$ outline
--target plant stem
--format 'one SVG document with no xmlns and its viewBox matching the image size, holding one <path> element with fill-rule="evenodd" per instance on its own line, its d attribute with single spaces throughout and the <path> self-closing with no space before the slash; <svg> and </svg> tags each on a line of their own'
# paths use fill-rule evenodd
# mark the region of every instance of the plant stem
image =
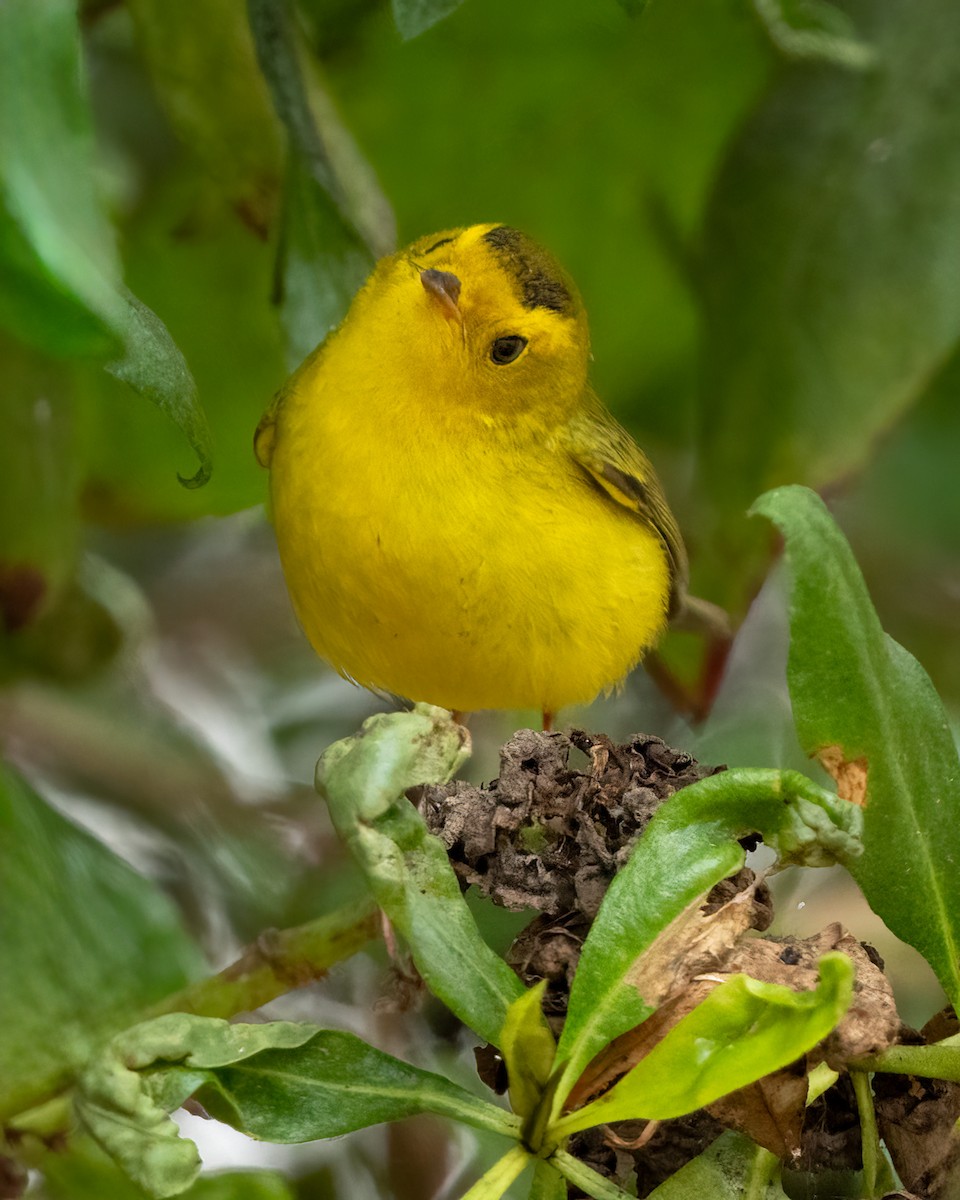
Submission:
<svg viewBox="0 0 960 1200">
<path fill-rule="evenodd" d="M 246 949 L 240 958 L 217 974 L 189 985 L 151 1007 L 144 1015 L 146 1019 L 172 1012 L 185 1012 L 204 1016 L 225 1018 L 253 1010 L 285 993 L 322 978 L 331 966 L 349 957 L 379 932 L 379 911 L 372 900 L 366 899 L 300 926 L 280 931 L 267 931 Z"/>
<path fill-rule="evenodd" d="M 960 1047 L 952 1043 L 952 1038 L 927 1046 L 891 1046 L 878 1055 L 861 1058 L 850 1062 L 850 1068 L 860 1071 L 905 1074 L 942 1079 L 956 1082 L 960 1081 Z"/>
<path fill-rule="evenodd" d="M 860 1120 L 863 1169 L 863 1180 L 862 1191 L 865 1198 L 877 1195 L 877 1184 L 880 1155 L 879 1137 L 869 1073 L 861 1070 L 850 1070 L 850 1076 L 854 1088 Z"/>
<path fill-rule="evenodd" d="M 522 1146 L 516 1145 L 491 1167 L 463 1196 L 463 1200 L 498 1200 L 533 1160 L 529 1152 Z"/>
</svg>

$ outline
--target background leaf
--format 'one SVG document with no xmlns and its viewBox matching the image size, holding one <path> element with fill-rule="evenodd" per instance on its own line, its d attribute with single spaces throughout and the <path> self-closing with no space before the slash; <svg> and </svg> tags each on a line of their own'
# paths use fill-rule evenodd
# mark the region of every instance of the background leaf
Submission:
<svg viewBox="0 0 960 1200">
<path fill-rule="evenodd" d="M 197 453 L 201 465 L 192 483 L 203 483 L 210 471 L 210 437 L 187 366 L 159 319 L 123 289 L 113 231 L 102 209 L 95 182 L 92 122 L 83 90 L 76 5 L 60 0 L 39 7 L 28 0 L 10 0 L 0 15 L 0 134 L 5 150 L 0 175 L 6 217 L 0 212 L 0 228 L 11 230 L 0 239 L 10 250 L 17 282 L 29 271 L 27 295 L 56 293 L 43 325 L 29 302 L 22 319 L 16 301 L 0 299 L 0 313 L 12 310 L 14 331 L 47 349 L 58 350 L 57 322 L 63 313 L 63 297 L 71 296 L 89 311 L 91 320 L 80 319 L 90 338 L 90 349 L 103 355 L 120 348 L 112 370 L 153 402 L 177 424 Z M 96 333 L 97 324 L 109 329 L 112 338 L 106 344 Z M 76 318 L 67 320 L 68 338 L 77 338 Z M 69 175 L 69 190 L 59 182 Z"/>
<path fill-rule="evenodd" d="M 960 283 L 944 266 L 960 249 L 960 158 L 952 152 L 960 135 L 960 111 L 942 100 L 960 86 L 960 66 L 948 47 L 960 30 L 960 11 L 931 0 L 895 0 L 878 6 L 867 0 L 849 0 L 838 8 L 879 55 L 878 67 L 864 72 L 798 64 L 787 68 L 742 130 L 726 160 L 710 204 L 698 277 L 704 312 L 700 441 L 707 489 L 724 507 L 729 537 L 749 536 L 732 520 L 762 488 L 792 480 L 820 486 L 863 464 L 877 435 L 922 394 L 960 336 Z"/>
<path fill-rule="evenodd" d="M 4 932 L 0 945 L 0 1009 L 5 1014 L 0 1033 L 0 1116 L 9 1117 L 62 1085 L 100 1042 L 157 999 L 201 972 L 202 960 L 168 902 L 156 888 L 89 835 L 54 811 L 11 771 L 0 772 L 0 923 Z"/>
<path fill-rule="evenodd" d="M 840 776 L 840 790 L 863 804 L 864 855 L 848 865 L 872 907 L 894 933 L 919 950 L 933 967 L 951 1000 L 960 1000 L 960 831 L 944 815 L 960 805 L 960 759 L 941 703 L 920 663 L 883 632 L 851 550 L 820 499 L 806 489 L 792 487 L 766 494 L 753 509 L 775 523 L 784 535 L 791 578 L 791 639 L 788 675 L 798 735 L 807 753 L 829 757 Z"/>
<path fill-rule="evenodd" d="M 414 38 L 458 8 L 464 0 L 392 0 L 393 12 L 397 27 L 403 37 L 407 39 Z"/>
</svg>

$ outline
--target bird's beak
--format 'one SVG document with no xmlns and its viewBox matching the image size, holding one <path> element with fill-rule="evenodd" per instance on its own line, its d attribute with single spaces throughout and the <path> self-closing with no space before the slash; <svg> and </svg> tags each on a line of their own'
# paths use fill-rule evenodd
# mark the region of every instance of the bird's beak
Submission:
<svg viewBox="0 0 960 1200">
<path fill-rule="evenodd" d="M 462 324 L 463 317 L 458 305 L 461 289 L 461 280 L 453 273 L 432 269 L 425 269 L 420 272 L 421 283 L 428 294 L 438 302 L 444 315 L 449 319 Z"/>
</svg>

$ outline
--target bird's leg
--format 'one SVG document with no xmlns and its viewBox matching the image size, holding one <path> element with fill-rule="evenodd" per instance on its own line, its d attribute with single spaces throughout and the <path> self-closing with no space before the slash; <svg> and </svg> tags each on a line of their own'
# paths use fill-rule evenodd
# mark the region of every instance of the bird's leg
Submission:
<svg viewBox="0 0 960 1200">
<path fill-rule="evenodd" d="M 542 713 L 542 728 L 544 732 L 552 732 L 555 715 L 555 713 L 544 710 Z"/>
</svg>

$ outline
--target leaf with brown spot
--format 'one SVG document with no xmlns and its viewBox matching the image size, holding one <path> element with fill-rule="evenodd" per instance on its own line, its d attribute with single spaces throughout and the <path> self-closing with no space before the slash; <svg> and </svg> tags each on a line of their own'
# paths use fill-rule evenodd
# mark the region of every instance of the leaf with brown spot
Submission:
<svg viewBox="0 0 960 1200">
<path fill-rule="evenodd" d="M 867 805 L 868 769 L 868 761 L 864 755 L 852 760 L 847 760 L 841 747 L 836 744 L 819 749 L 816 755 L 821 764 L 836 781 L 838 795 L 842 798 L 863 807 Z"/>
<path fill-rule="evenodd" d="M 960 810 L 960 760 L 944 708 L 921 664 L 884 633 L 851 550 L 820 498 L 806 488 L 786 487 L 762 496 L 752 510 L 771 519 L 784 535 L 791 580 L 788 679 L 798 739 L 811 755 L 830 747 L 842 793 L 855 800 L 868 783 L 869 797 L 863 810 L 863 854 L 845 862 L 875 912 L 893 933 L 916 948 L 928 960 L 954 1005 L 960 1004 L 960 828 L 953 814 Z"/>
</svg>

